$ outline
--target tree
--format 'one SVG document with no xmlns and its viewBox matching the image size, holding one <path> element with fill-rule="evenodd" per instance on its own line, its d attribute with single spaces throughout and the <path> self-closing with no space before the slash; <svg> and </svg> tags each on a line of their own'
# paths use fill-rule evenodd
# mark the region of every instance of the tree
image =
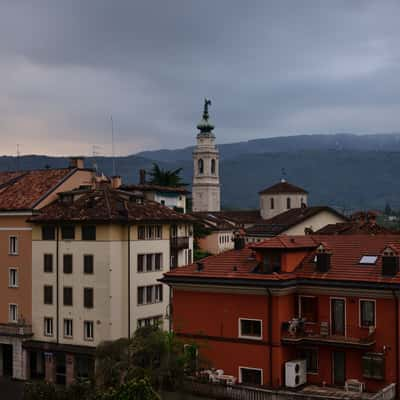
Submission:
<svg viewBox="0 0 400 400">
<path fill-rule="evenodd" d="M 130 349 L 131 339 L 123 338 L 116 340 L 103 342 L 97 347 L 96 354 L 96 382 L 103 387 L 116 387 L 124 381 L 129 372 L 129 368 L 131 367 L 130 354 Z"/>
<path fill-rule="evenodd" d="M 152 170 L 148 173 L 151 177 L 150 184 L 153 184 L 163 186 L 178 187 L 187 186 L 187 184 L 183 183 L 180 174 L 182 171 L 182 167 L 174 170 L 168 170 L 160 168 L 158 164 L 153 163 Z"/>
</svg>

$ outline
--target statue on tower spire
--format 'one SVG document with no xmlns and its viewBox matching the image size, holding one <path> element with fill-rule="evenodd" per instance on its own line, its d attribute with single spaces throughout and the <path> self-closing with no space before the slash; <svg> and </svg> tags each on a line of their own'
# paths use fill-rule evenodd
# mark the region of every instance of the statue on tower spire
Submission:
<svg viewBox="0 0 400 400">
<path fill-rule="evenodd" d="M 204 107 L 202 119 L 197 126 L 197 127 L 200 131 L 200 135 L 203 134 L 212 135 L 213 137 L 212 129 L 213 131 L 214 127 L 209 121 L 209 113 L 208 109 L 211 104 L 212 104 L 210 99 L 205 98 L 204 101 Z"/>
</svg>

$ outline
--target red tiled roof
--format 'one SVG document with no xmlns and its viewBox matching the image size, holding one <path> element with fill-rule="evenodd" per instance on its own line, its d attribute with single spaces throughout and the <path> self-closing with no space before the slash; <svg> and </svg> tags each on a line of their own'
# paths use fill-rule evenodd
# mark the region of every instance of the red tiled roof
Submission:
<svg viewBox="0 0 400 400">
<path fill-rule="evenodd" d="M 251 248 L 258 249 L 303 249 L 314 248 L 320 243 L 316 243 L 312 236 L 290 236 L 280 235 L 282 236 L 277 236 L 266 240 L 250 246 Z"/>
<path fill-rule="evenodd" d="M 0 210 L 4 211 L 21 210 L 29 210 L 34 208 L 37 202 L 43 198 L 48 193 L 57 185 L 63 181 L 68 175 L 72 174 L 76 170 L 64 168 L 66 169 L 52 169 L 34 170 L 8 173 L 0 173 L 0 182 L 4 182 L 0 187 Z"/>
<path fill-rule="evenodd" d="M 278 183 L 263 190 L 258 193 L 261 194 L 307 194 L 308 192 L 302 188 L 299 187 L 289 183 L 285 181 L 282 181 Z"/>
<path fill-rule="evenodd" d="M 195 263 L 188 266 L 177 268 L 165 274 L 165 276 L 174 277 L 207 278 L 242 279 L 279 280 L 294 278 L 296 276 L 292 273 L 284 274 L 255 274 L 253 271 L 256 267 L 258 263 L 252 255 L 253 253 L 251 249 L 247 247 L 240 250 L 233 250 L 227 251 L 218 255 L 207 257 L 199 261 L 202 265 L 202 270 L 198 272 L 198 263 Z"/>
<path fill-rule="evenodd" d="M 180 281 L 190 278 L 191 282 L 195 281 L 200 283 L 206 279 L 221 278 L 234 285 L 235 280 L 244 280 L 261 281 L 261 285 L 265 285 L 265 281 L 293 280 L 310 282 L 316 280 L 318 284 L 331 281 L 347 282 L 356 285 L 361 283 L 372 284 L 387 284 L 394 283 L 400 285 L 400 272 L 394 277 L 382 276 L 382 252 L 388 245 L 396 249 L 400 249 L 400 235 L 380 235 L 376 236 L 364 235 L 312 235 L 308 236 L 282 236 L 269 239 L 251 247 L 256 250 L 262 248 L 291 249 L 303 247 L 308 254 L 298 266 L 293 273 L 278 273 L 266 274 L 253 272 L 258 263 L 251 255 L 251 248 L 247 247 L 241 250 L 235 250 L 202 259 L 203 269 L 199 272 L 196 264 L 178 268 L 164 275 L 167 282 Z M 328 272 L 324 273 L 317 272 L 314 260 L 316 249 L 321 242 L 331 253 L 331 266 Z M 373 265 L 360 264 L 361 257 L 366 255 L 377 256 L 377 262 Z"/>
<path fill-rule="evenodd" d="M 184 187 L 177 187 L 165 186 L 149 184 L 133 184 L 131 185 L 123 185 L 121 186 L 121 190 L 131 191 L 135 191 L 136 190 L 145 192 L 146 191 L 168 192 L 173 193 L 186 194 L 191 193 Z"/>
<path fill-rule="evenodd" d="M 208 213 L 213 215 L 217 218 L 224 219 L 237 224 L 250 224 L 262 220 L 261 215 L 259 210 L 231 210 L 227 211 L 212 212 Z"/>
<path fill-rule="evenodd" d="M 322 212 L 329 212 L 347 221 L 347 218 L 332 208 L 327 206 L 316 206 L 314 207 L 293 208 L 277 215 L 267 220 L 265 220 L 247 228 L 246 231 L 247 235 L 273 236 L 277 235 L 298 224 Z"/>
<path fill-rule="evenodd" d="M 194 220 L 188 215 L 176 212 L 171 209 L 156 202 L 144 199 L 126 191 L 111 189 L 107 183 L 100 187 L 93 189 L 73 191 L 60 194 L 60 198 L 42 209 L 38 215 L 29 219 L 33 222 L 57 222 L 78 221 L 116 223 L 138 222 L 143 221 L 149 222 L 174 221 L 191 222 Z M 67 197 L 72 196 L 71 201 L 66 201 Z M 139 202 L 136 200 L 140 198 Z"/>
<path fill-rule="evenodd" d="M 380 235 L 384 234 L 384 235 L 396 233 L 391 230 L 375 223 L 366 222 L 364 223 L 359 223 L 355 221 L 347 222 L 333 224 L 329 224 L 315 232 L 316 234 L 331 235 L 352 235 L 357 234 Z"/>
</svg>

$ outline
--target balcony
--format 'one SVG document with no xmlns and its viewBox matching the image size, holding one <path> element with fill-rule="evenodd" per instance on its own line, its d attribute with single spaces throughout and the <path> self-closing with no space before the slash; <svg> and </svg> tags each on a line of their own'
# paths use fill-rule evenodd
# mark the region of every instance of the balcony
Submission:
<svg viewBox="0 0 400 400">
<path fill-rule="evenodd" d="M 32 327 L 33 326 L 22 323 L 20 323 L 14 324 L 10 323 L 8 324 L 0 324 L 0 336 L 4 336 L 25 337 L 29 337 L 33 336 Z"/>
<path fill-rule="evenodd" d="M 346 347 L 364 349 L 371 347 L 375 344 L 375 329 L 360 328 L 356 325 L 345 325 L 345 334 L 334 334 L 329 323 L 324 321 L 312 323 L 306 323 L 303 321 L 295 318 L 290 321 L 282 324 L 281 340 L 283 344 L 293 345 L 300 344 L 317 344 L 340 347 Z"/>
<path fill-rule="evenodd" d="M 176 250 L 180 250 L 189 248 L 189 237 L 187 236 L 183 237 L 172 237 L 170 240 L 170 245 L 171 249 Z"/>
</svg>

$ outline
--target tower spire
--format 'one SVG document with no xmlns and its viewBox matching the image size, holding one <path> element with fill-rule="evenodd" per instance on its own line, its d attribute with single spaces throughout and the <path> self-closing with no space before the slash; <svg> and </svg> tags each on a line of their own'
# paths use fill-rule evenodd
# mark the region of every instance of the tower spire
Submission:
<svg viewBox="0 0 400 400">
<path fill-rule="evenodd" d="M 199 135 L 208 135 L 213 136 L 212 130 L 214 129 L 214 126 L 210 123 L 209 118 L 209 113 L 208 109 L 211 104 L 212 104 L 210 99 L 205 98 L 204 101 L 204 106 L 202 119 L 197 126 L 197 127 L 200 131 Z"/>
</svg>

